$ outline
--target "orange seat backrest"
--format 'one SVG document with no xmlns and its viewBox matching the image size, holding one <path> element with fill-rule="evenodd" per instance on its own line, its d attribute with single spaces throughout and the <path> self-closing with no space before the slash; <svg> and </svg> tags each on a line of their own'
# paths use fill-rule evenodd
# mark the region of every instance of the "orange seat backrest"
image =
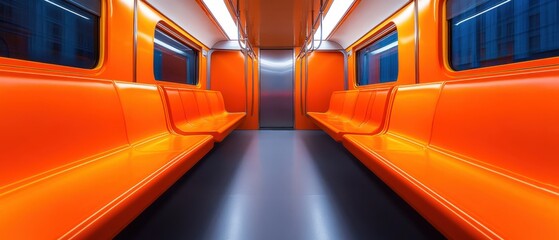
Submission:
<svg viewBox="0 0 559 240">
<path fill-rule="evenodd" d="M 559 155 L 556 151 L 559 146 L 559 84 L 556 77 L 483 82 L 452 82 L 446 83 L 442 91 L 434 120 L 431 145 L 470 157 L 534 180 L 559 187 Z"/>
<path fill-rule="evenodd" d="M 182 102 L 180 94 L 178 89 L 174 89 L 164 88 L 165 98 L 166 96 L 166 101 L 168 105 L 168 109 L 170 117 L 171 120 L 174 125 L 178 125 L 185 124 L 187 121 L 186 116 Z"/>
<path fill-rule="evenodd" d="M 386 116 L 388 104 L 390 97 L 390 93 L 392 92 L 392 88 L 387 88 L 385 89 L 377 89 L 374 91 L 369 104 L 365 121 L 363 126 L 371 131 L 380 131 L 379 127 L 381 127 L 384 122 Z"/>
<path fill-rule="evenodd" d="M 215 91 L 205 91 L 206 97 L 210 106 L 211 112 L 213 116 L 218 116 L 223 115 L 227 113 L 224 106 L 223 100 L 224 99 L 219 97 L 220 93 L 221 92 Z"/>
<path fill-rule="evenodd" d="M 179 92 L 182 101 L 182 105 L 187 121 L 191 122 L 194 121 L 198 120 L 202 117 L 200 117 L 199 107 L 193 90 L 190 90 L 180 89 Z"/>
<path fill-rule="evenodd" d="M 374 98 L 375 96 L 374 91 L 360 91 L 356 100 L 355 106 L 355 110 L 353 116 L 350 120 L 354 123 L 352 124 L 360 125 L 364 122 L 367 115 L 368 107 L 371 102 L 374 102 Z"/>
<path fill-rule="evenodd" d="M 194 91 L 195 95 L 198 106 L 199 114 L 200 112 L 200 117 L 203 118 L 211 117 L 212 115 L 212 113 L 210 109 L 210 105 L 204 91 Z"/>
<path fill-rule="evenodd" d="M 343 108 L 340 117 L 351 119 L 353 116 L 357 99 L 359 92 L 357 91 L 345 91 L 343 104 Z"/>
<path fill-rule="evenodd" d="M 336 91 L 332 93 L 332 94 L 328 111 L 326 113 L 329 115 L 336 116 L 342 113 L 343 109 L 343 105 L 345 98 L 345 92 L 343 91 Z"/>
<path fill-rule="evenodd" d="M 160 93 L 156 85 L 152 85 L 132 83 L 115 82 L 116 88 L 117 88 L 125 118 L 126 126 L 129 140 L 132 144 L 153 136 L 169 132 L 167 126 L 165 115 L 164 107 Z"/>
<path fill-rule="evenodd" d="M 390 117 L 388 121 L 388 132 L 408 138 L 414 139 L 422 143 L 427 144 L 430 136 L 434 113 L 439 95 L 442 85 L 442 83 L 432 83 L 430 84 L 426 84 L 403 86 L 398 86 L 391 107 Z"/>
<path fill-rule="evenodd" d="M 0 187 L 102 152 L 128 145 L 124 120 L 118 96 L 113 83 L 109 81 L 72 81 L 64 80 L 11 78 L 1 77 L 0 82 Z"/>
</svg>

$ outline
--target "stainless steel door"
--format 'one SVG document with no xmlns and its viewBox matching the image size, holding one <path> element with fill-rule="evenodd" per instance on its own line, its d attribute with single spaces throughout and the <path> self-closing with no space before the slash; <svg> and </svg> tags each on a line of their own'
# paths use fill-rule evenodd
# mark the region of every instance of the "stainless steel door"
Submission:
<svg viewBox="0 0 559 240">
<path fill-rule="evenodd" d="M 260 50 L 260 128 L 294 128 L 293 79 L 294 74 L 293 55 L 293 50 Z"/>
</svg>

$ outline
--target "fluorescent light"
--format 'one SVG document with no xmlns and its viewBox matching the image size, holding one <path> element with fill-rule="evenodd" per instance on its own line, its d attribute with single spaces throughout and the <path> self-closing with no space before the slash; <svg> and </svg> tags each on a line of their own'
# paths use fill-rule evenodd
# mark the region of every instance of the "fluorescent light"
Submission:
<svg viewBox="0 0 559 240">
<path fill-rule="evenodd" d="M 505 1 L 500 3 L 490 8 L 472 16 L 465 19 L 455 24 L 455 26 L 457 26 L 476 17 L 477 17 L 490 11 L 505 4 L 510 2 L 512 0 L 507 0 Z"/>
<path fill-rule="evenodd" d="M 355 0 L 334 0 L 331 6 L 323 20 L 322 25 L 322 32 L 323 30 L 322 39 L 325 40 L 338 24 L 348 10 L 351 6 Z M 319 27 L 314 36 L 314 40 L 321 40 L 321 32 Z"/>
<path fill-rule="evenodd" d="M 48 0 L 43 0 L 46 2 L 59 8 L 64 10 L 77 16 L 87 20 L 91 20 L 90 19 L 82 15 L 71 10 L 60 5 L 55 3 Z"/>
<path fill-rule="evenodd" d="M 224 0 L 202 0 L 208 9 L 217 21 L 226 34 L 230 40 L 238 40 L 238 32 L 236 24 L 226 6 Z"/>
</svg>

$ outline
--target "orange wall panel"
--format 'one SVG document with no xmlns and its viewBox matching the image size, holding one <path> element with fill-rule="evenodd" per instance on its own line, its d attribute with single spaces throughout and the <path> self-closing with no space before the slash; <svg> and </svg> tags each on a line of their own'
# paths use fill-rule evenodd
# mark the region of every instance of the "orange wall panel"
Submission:
<svg viewBox="0 0 559 240">
<path fill-rule="evenodd" d="M 239 51 L 214 51 L 211 57 L 210 79 L 211 83 L 210 89 L 220 91 L 224 98 L 226 110 L 230 112 L 246 112 L 247 108 L 246 103 L 247 99 L 247 95 L 245 79 L 245 56 Z"/>
<path fill-rule="evenodd" d="M 257 61 L 248 57 L 247 66 L 247 81 L 245 84 L 245 56 L 239 51 L 214 51 L 211 56 L 211 64 L 210 73 L 211 89 L 216 90 L 221 92 L 224 98 L 226 110 L 230 112 L 246 112 L 247 116 L 240 126 L 240 129 L 259 129 L 258 116 L 258 86 L 258 68 Z M 252 76 L 253 72 L 255 74 L 254 79 L 254 86 Z M 254 72 L 252 68 L 254 64 Z M 254 100 L 253 97 L 253 90 L 254 92 Z"/>
<path fill-rule="evenodd" d="M 301 110 L 301 106 L 308 112 L 324 112 L 328 110 L 331 95 L 333 91 L 343 90 L 344 86 L 344 58 L 342 52 L 324 52 L 314 51 L 308 58 L 308 80 L 306 86 L 304 80 L 306 72 L 306 60 L 303 60 L 301 69 L 301 60 L 296 62 L 295 77 L 295 84 L 294 88 L 295 92 L 295 129 L 318 129 L 318 127 L 312 123 L 310 119 Z M 303 79 L 301 79 L 301 71 L 303 71 Z"/>
</svg>

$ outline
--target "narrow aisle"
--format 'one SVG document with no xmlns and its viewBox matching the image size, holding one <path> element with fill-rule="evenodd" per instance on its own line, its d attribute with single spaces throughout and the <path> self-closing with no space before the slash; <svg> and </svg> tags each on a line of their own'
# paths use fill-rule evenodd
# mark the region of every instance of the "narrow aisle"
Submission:
<svg viewBox="0 0 559 240">
<path fill-rule="evenodd" d="M 267 131 L 234 131 L 224 142 L 217 144 L 214 150 L 204 158 L 140 216 L 118 235 L 116 239 L 230 239 L 235 240 L 268 239 L 438 239 L 443 237 L 436 230 L 339 144 L 322 131 L 288 131 L 271 130 Z"/>
</svg>

